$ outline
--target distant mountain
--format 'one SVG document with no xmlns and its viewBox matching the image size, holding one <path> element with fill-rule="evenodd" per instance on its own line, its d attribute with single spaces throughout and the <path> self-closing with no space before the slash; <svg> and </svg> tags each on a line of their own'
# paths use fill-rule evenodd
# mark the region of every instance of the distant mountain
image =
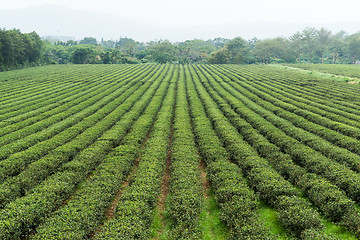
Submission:
<svg viewBox="0 0 360 240">
<path fill-rule="evenodd" d="M 102 37 L 106 40 L 111 39 L 115 40 L 122 36 L 130 37 L 136 40 L 144 42 L 157 39 L 168 39 L 171 41 L 183 41 L 196 38 L 205 39 L 211 39 L 217 37 L 234 38 L 232 37 L 240 36 L 246 39 L 251 39 L 255 37 L 259 39 L 278 37 L 280 36 L 287 37 L 309 26 L 318 28 L 325 27 L 335 32 L 343 30 L 351 34 L 360 31 L 360 23 L 353 22 L 343 23 L 298 23 L 260 22 L 236 23 L 191 27 L 186 26 L 182 27 L 164 27 L 151 25 L 147 23 L 131 20 L 99 12 L 83 11 L 60 6 L 50 5 L 43 5 L 15 10 L 0 10 L 0 27 L 9 29 L 13 28 L 17 28 L 24 32 L 36 31 L 40 36 L 71 36 L 79 40 L 87 36 L 96 37 L 99 41 Z"/>
<path fill-rule="evenodd" d="M 126 19 L 122 19 L 118 17 L 104 14 L 105 13 L 92 12 L 77 10 L 65 7 L 52 5 L 43 5 L 41 6 L 35 6 L 23 9 L 13 10 L 0 10 L 0 27 L 4 27 L 8 29 L 13 28 L 17 28 L 24 32 L 36 31 L 39 35 L 66 36 L 72 36 L 79 40 L 87 36 L 95 37 L 99 39 L 102 37 L 105 39 L 116 39 L 122 36 L 127 36 L 135 38 L 139 40 L 147 40 L 155 37 L 152 33 L 152 27 L 145 24 L 140 24 Z"/>
</svg>

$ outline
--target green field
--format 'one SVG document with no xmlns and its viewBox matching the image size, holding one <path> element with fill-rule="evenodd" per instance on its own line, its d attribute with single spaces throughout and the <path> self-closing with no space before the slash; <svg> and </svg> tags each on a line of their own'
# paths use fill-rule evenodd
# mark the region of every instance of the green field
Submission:
<svg viewBox="0 0 360 240">
<path fill-rule="evenodd" d="M 0 239 L 357 239 L 360 235 L 360 86 L 264 65 L 173 65 L 144 64 L 140 65 L 59 65 L 38 67 L 0 73 Z"/>
<path fill-rule="evenodd" d="M 360 81 L 360 65 L 356 64 L 347 64 L 349 65 L 341 64 L 286 64 L 287 66 L 294 67 L 311 71 L 316 71 L 324 73 L 332 74 L 338 76 L 344 76 L 348 77 L 355 78 Z"/>
</svg>

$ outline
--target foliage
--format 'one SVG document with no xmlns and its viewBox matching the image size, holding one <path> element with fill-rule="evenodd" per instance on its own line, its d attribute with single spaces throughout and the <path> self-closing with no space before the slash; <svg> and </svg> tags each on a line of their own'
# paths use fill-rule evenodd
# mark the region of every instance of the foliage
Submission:
<svg viewBox="0 0 360 240">
<path fill-rule="evenodd" d="M 83 46 L 79 45 L 76 49 L 72 51 L 70 59 L 72 63 L 77 64 L 81 64 L 90 63 L 91 60 L 94 56 L 95 52 L 92 47 L 88 46 Z"/>
<path fill-rule="evenodd" d="M 211 53 L 211 55 L 208 61 L 209 63 L 214 64 L 225 64 L 229 63 L 229 58 L 228 49 L 227 47 L 223 47 L 215 52 Z"/>
<path fill-rule="evenodd" d="M 41 56 L 41 50 L 43 43 L 40 38 L 38 34 L 34 32 L 28 33 L 21 33 L 19 30 L 15 29 L 10 30 L 0 29 L 0 71 L 19 67 L 24 66 L 35 65 L 39 63 Z"/>
<path fill-rule="evenodd" d="M 229 233 L 227 237 L 231 239 L 280 239 L 284 237 L 302 239 L 335 239 L 342 236 L 357 239 L 360 235 L 360 213 L 357 206 L 360 201 L 360 114 L 358 86 L 266 65 L 147 64 L 137 65 L 56 65 L 24 69 L 0 73 L 0 235 L 0 239 L 147 239 L 151 238 L 188 239 L 201 238 L 200 213 L 210 209 L 204 207 L 205 190 L 211 188 L 219 217 Z M 275 233 L 266 228 L 267 219 L 259 217 L 262 207 L 270 210 L 277 219 L 273 221 L 284 233 Z M 164 218 L 156 219 L 166 229 L 150 236 L 154 213 L 165 207 Z M 170 164 L 170 194 L 161 194 L 166 163 Z M 102 46 L 80 45 L 71 46 L 73 50 L 89 47 L 96 53 L 103 50 Z M 165 206 L 160 205 L 159 196 L 166 198 Z M 55 47 L 62 50 L 66 47 L 60 44 Z M 339 231 L 330 231 L 336 224 Z M 109 61 L 113 58 L 109 49 Z M 203 181 L 205 174 L 209 182 Z"/>
<path fill-rule="evenodd" d="M 251 60 L 250 55 L 250 51 L 248 43 L 243 39 L 239 37 L 238 37 L 226 42 L 225 46 L 214 53 L 212 54 L 210 60 L 209 58 L 209 63 L 224 64 L 229 63 L 234 64 L 238 64 L 249 63 Z"/>
<path fill-rule="evenodd" d="M 325 28 L 317 29 L 308 27 L 287 38 L 280 37 L 260 40 L 255 37 L 249 41 L 239 37 L 228 39 L 219 37 L 207 40 L 195 39 L 172 43 L 168 40 L 157 40 L 146 43 L 137 41 L 127 37 L 121 37 L 116 40 L 107 40 L 101 39 L 100 43 L 94 37 L 86 37 L 79 41 L 70 40 L 66 42 L 60 41 L 51 43 L 46 40 L 41 40 L 35 32 L 23 34 L 18 30 L 0 30 L 0 70 L 4 70 L 24 66 L 30 66 L 40 64 L 66 64 L 70 63 L 83 64 L 132 64 L 153 62 L 158 63 L 178 63 L 182 64 L 197 63 L 228 64 L 279 63 L 301 63 L 305 62 L 312 63 L 355 63 L 360 60 L 360 42 L 359 33 L 348 35 L 343 31 L 333 33 Z"/>
<path fill-rule="evenodd" d="M 148 50 L 150 54 L 150 56 L 148 56 L 149 60 L 159 63 L 167 63 L 172 62 L 176 60 L 175 55 L 177 51 L 175 47 L 172 43 L 167 40 L 158 40 L 160 41 L 156 41 L 150 42 Z"/>
<path fill-rule="evenodd" d="M 98 45 L 96 38 L 90 37 L 85 37 L 84 39 L 79 41 L 79 44 L 82 44 L 95 45 L 95 46 Z"/>
<path fill-rule="evenodd" d="M 356 33 L 346 38 L 346 42 L 348 43 L 349 56 L 353 62 L 360 60 L 360 33 Z"/>
</svg>

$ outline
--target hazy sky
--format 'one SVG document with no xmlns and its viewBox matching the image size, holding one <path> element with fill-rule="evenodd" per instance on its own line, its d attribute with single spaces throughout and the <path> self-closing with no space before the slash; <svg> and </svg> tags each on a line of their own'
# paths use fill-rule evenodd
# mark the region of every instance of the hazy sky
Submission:
<svg viewBox="0 0 360 240">
<path fill-rule="evenodd" d="M 135 19 L 139 21 L 147 21 L 148 23 L 166 26 L 170 25 L 183 26 L 197 26 L 224 23 L 235 23 L 272 21 L 277 22 L 285 21 L 290 22 L 346 22 L 350 21 L 359 22 L 360 18 L 359 12 L 360 4 L 360 0 L 344 0 L 340 1 L 320 0 L 303 0 L 299 1 L 279 0 L 249 0 L 245 1 L 235 0 L 124 0 L 38 0 L 0 0 L 0 9 L 11 9 L 24 8 L 32 5 L 53 4 L 65 6 L 72 8 L 85 10 L 98 11 L 115 15 L 129 19 Z"/>
<path fill-rule="evenodd" d="M 205 40 L 216 37 L 232 38 L 238 36 L 248 39 L 255 37 L 262 39 L 281 36 L 286 37 L 306 27 L 325 27 L 335 32 L 343 30 L 349 33 L 360 31 L 360 0 L 344 0 L 340 1 L 322 0 L 300 0 L 296 1 L 282 0 L 156 0 L 28 0 L 0 0 L 0 27 L 11 28 L 17 28 L 24 32 L 35 31 L 43 36 L 50 35 L 72 36 L 79 40 L 86 36 L 108 39 L 116 39 L 120 36 L 128 36 L 140 41 L 148 41 L 161 38 L 173 41 L 183 41 L 189 39 L 199 38 Z M 56 4 L 67 8 L 54 7 Z M 33 6 L 39 7 L 29 9 Z M 8 11 L 13 9 L 17 11 Z"/>
</svg>

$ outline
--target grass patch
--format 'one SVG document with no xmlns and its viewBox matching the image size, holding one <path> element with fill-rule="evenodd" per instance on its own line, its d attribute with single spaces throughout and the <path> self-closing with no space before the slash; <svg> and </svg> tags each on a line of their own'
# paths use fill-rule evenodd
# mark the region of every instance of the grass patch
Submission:
<svg viewBox="0 0 360 240">
<path fill-rule="evenodd" d="M 343 82 L 351 82 L 351 81 L 355 82 L 359 82 L 359 79 L 350 77 L 348 76 L 341 75 L 337 75 L 330 73 L 322 72 L 315 70 L 308 70 L 296 67 L 293 67 L 276 64 L 271 64 L 268 66 L 277 67 L 283 69 L 294 71 L 301 73 L 309 74 L 314 76 L 315 77 L 325 78 L 328 79 L 335 80 Z"/>
<path fill-rule="evenodd" d="M 265 225 L 269 230 L 269 234 L 275 238 L 275 239 L 284 240 L 293 239 L 287 231 L 280 223 L 278 220 L 277 215 L 277 211 L 274 209 L 265 204 L 265 202 L 261 201 L 260 200 L 259 213 L 259 217 L 265 224 Z"/>
<path fill-rule="evenodd" d="M 348 231 L 345 227 L 337 225 L 332 222 L 328 220 L 324 220 L 323 222 L 325 226 L 325 233 L 339 238 L 342 239 L 350 240 L 354 240 L 358 239 L 354 234 Z"/>
<path fill-rule="evenodd" d="M 201 239 L 206 240 L 210 240 L 217 239 L 221 240 L 224 239 L 228 239 L 229 234 L 227 228 L 220 218 L 220 210 L 217 205 L 212 191 L 209 191 L 209 197 L 204 199 L 203 209 L 200 215 L 199 225 L 200 227 L 201 235 Z"/>
<path fill-rule="evenodd" d="M 166 240 L 170 238 L 168 236 L 172 225 L 172 221 L 166 209 L 164 211 L 160 211 L 158 207 L 154 210 L 154 214 L 152 222 L 149 231 L 150 229 L 150 239 L 162 240 Z M 168 202 L 170 198 L 171 193 L 170 192 L 165 201 L 165 206 L 170 206 Z"/>
</svg>

